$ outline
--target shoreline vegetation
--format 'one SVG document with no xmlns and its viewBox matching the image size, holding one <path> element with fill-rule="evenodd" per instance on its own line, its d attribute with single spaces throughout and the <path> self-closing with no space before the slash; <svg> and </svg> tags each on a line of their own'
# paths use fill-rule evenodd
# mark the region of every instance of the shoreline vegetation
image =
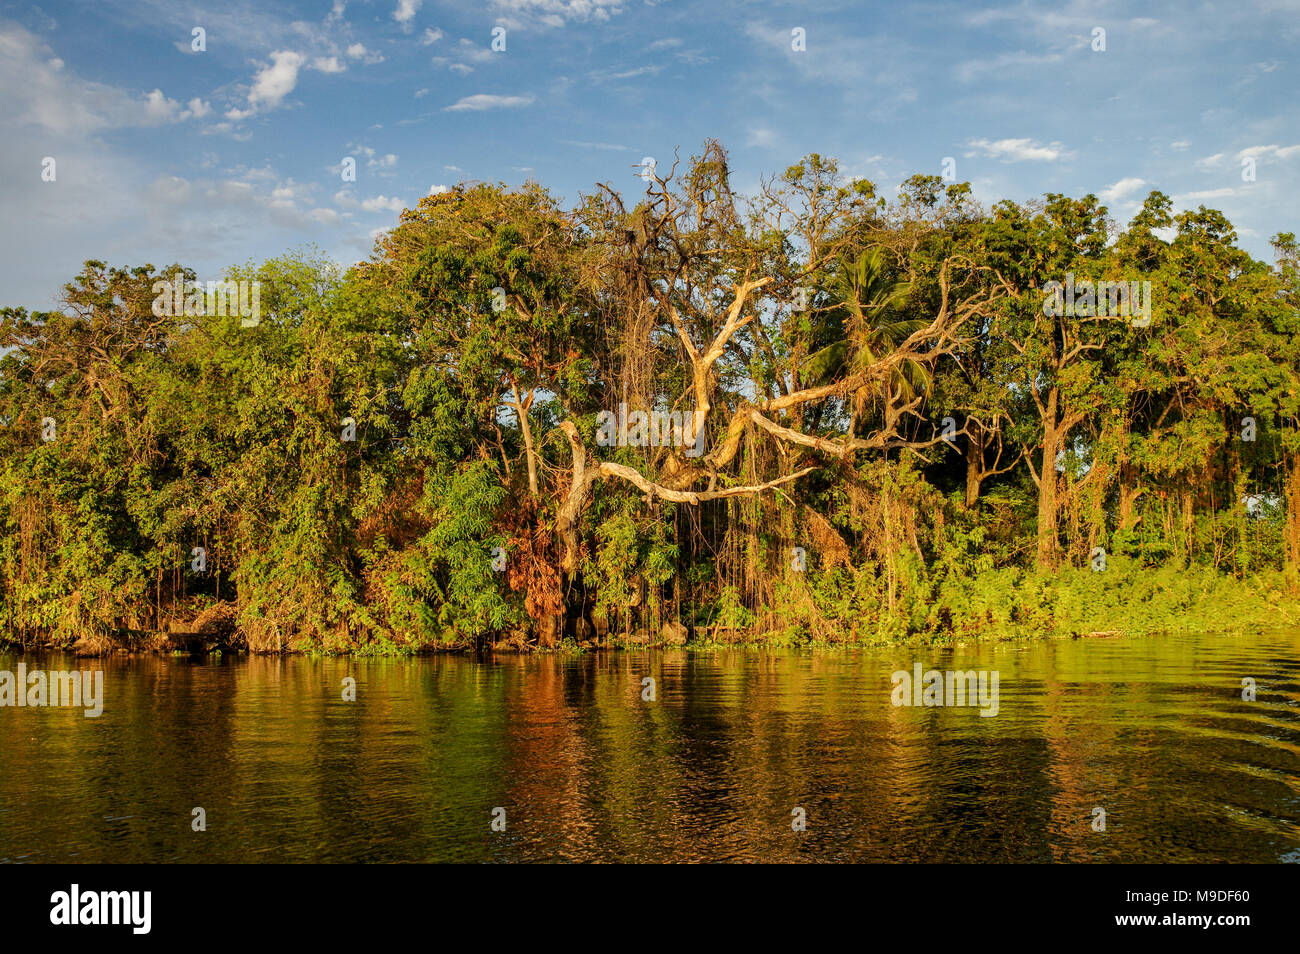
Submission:
<svg viewBox="0 0 1300 954">
<path fill-rule="evenodd" d="M 814 153 L 742 196 L 732 189 L 726 150 L 710 140 L 697 157 L 649 168 L 628 196 L 601 184 L 566 208 L 542 186 L 464 183 L 407 209 L 366 261 L 343 271 L 312 250 L 234 268 L 206 285 L 184 265 L 119 267 L 89 260 L 52 311 L 0 308 L 0 648 L 115 651 L 398 654 L 450 650 L 576 651 L 608 646 L 823 646 L 1245 630 L 1300 625 L 1300 251 L 1294 233 L 1278 232 L 1269 264 L 1246 253 L 1220 211 L 1181 210 L 1155 190 L 1125 227 L 1093 195 L 977 205 L 967 184 L 913 175 L 891 200 Z"/>
<path fill-rule="evenodd" d="M 753 627 L 701 626 L 692 631 L 669 622 L 655 634 L 646 629 L 623 633 L 594 634 L 580 640 L 571 635 L 540 651 L 522 631 L 476 642 L 434 637 L 421 644 L 372 639 L 364 642 L 251 648 L 253 653 L 379 656 L 399 656 L 477 652 L 571 652 L 681 648 L 704 651 L 761 648 L 853 649 L 898 645 L 945 645 L 1016 640 L 1145 637 L 1211 632 L 1229 636 L 1264 630 L 1300 629 L 1300 599 L 1287 596 L 1281 573 L 1249 582 L 1213 572 L 1153 571 L 1144 579 L 1100 585 L 1089 571 L 1069 569 L 1049 578 L 1027 574 L 1005 575 L 959 595 L 968 601 L 964 611 L 939 602 L 926 627 L 908 628 L 909 619 L 883 618 L 873 630 L 813 636 L 797 626 L 765 631 Z M 235 604 L 195 600 L 180 608 L 194 614 L 170 619 L 165 630 L 126 632 L 24 643 L 13 639 L 0 640 L 0 651 L 63 652 L 89 657 L 117 654 L 225 655 L 251 652 L 249 641 L 237 628 Z"/>
</svg>

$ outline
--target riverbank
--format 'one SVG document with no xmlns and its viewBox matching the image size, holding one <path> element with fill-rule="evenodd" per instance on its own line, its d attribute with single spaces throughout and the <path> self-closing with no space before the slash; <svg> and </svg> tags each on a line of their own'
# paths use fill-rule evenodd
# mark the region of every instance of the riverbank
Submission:
<svg viewBox="0 0 1300 954">
<path fill-rule="evenodd" d="M 1210 631 L 1227 634 L 1300 624 L 1300 598 L 1289 594 L 1281 572 L 1239 578 L 1204 569 L 1143 568 L 1123 573 L 1121 567 L 1109 574 L 1070 568 L 1049 576 L 1012 569 L 990 571 L 973 578 L 946 579 L 922 598 L 863 609 L 845 594 L 826 596 L 826 582 L 792 593 L 778 612 L 746 613 L 723 607 L 690 622 L 639 617 L 623 631 L 592 627 L 586 620 L 569 621 L 566 635 L 550 646 L 541 646 L 534 633 L 523 627 L 475 642 L 447 638 L 442 633 L 337 632 L 326 637 L 285 634 L 267 650 L 268 640 L 259 640 L 254 654 L 392 656 L 474 651 L 530 653 L 687 646 L 691 648 L 934 645 L 1033 638 L 1060 639 L 1136 636 Z M 60 651 L 86 656 L 128 653 L 195 655 L 250 652 L 236 603 L 212 602 L 189 607 L 190 612 L 172 617 L 161 631 L 126 628 L 76 636 L 0 639 L 0 648 Z"/>
</svg>

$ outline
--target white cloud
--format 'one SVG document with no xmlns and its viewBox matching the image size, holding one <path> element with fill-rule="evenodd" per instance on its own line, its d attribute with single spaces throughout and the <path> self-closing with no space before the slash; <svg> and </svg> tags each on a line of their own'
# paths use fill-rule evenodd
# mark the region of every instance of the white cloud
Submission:
<svg viewBox="0 0 1300 954">
<path fill-rule="evenodd" d="M 1284 147 L 1274 144 L 1248 147 L 1238 152 L 1236 158 L 1239 162 L 1243 158 L 1251 157 L 1256 158 L 1267 156 L 1271 156 L 1281 159 L 1287 159 L 1294 155 L 1300 154 L 1300 144 Z"/>
<path fill-rule="evenodd" d="M 390 211 L 400 213 L 405 207 L 404 201 L 396 197 L 385 197 L 383 194 L 361 201 L 360 206 L 364 211 L 374 212 L 379 211 Z"/>
<path fill-rule="evenodd" d="M 484 64 L 495 59 L 499 55 L 490 49 L 465 38 L 461 38 L 456 45 L 447 48 L 447 55 L 439 55 L 431 58 L 431 65 L 446 68 L 464 75 L 474 71 L 473 63 Z"/>
<path fill-rule="evenodd" d="M 318 71 L 326 73 L 339 73 L 346 70 L 346 65 L 341 62 L 337 56 L 330 56 L 328 57 L 316 57 L 312 63 L 312 68 Z"/>
<path fill-rule="evenodd" d="M 206 199 L 237 205 L 246 205 L 251 203 L 254 195 L 253 186 L 249 183 L 230 180 L 224 180 L 216 183 L 209 184 L 204 193 Z"/>
<path fill-rule="evenodd" d="M 146 95 L 146 112 L 150 119 L 160 123 L 175 121 L 181 111 L 181 106 L 177 101 L 168 99 L 159 89 L 155 89 Z"/>
<path fill-rule="evenodd" d="M 357 208 L 369 212 L 385 211 L 400 212 L 406 207 L 404 202 L 398 197 L 389 197 L 381 194 L 376 196 L 358 201 L 351 190 L 343 189 L 336 193 L 333 197 L 336 204 L 344 208 Z"/>
<path fill-rule="evenodd" d="M 682 62 L 692 66 L 697 66 L 706 64 L 713 61 L 715 58 L 711 56 L 705 55 L 701 49 L 693 49 L 691 50 L 684 50 L 675 54 L 677 59 Z"/>
<path fill-rule="evenodd" d="M 1135 177 L 1125 177 L 1101 191 L 1100 197 L 1107 202 L 1115 202 L 1131 194 L 1146 184 L 1146 180 Z"/>
<path fill-rule="evenodd" d="M 535 99 L 531 96 L 507 96 L 487 94 L 475 94 L 461 99 L 451 106 L 445 107 L 445 111 L 479 111 L 502 108 L 512 108 L 530 105 Z"/>
<path fill-rule="evenodd" d="M 464 59 L 480 63 L 484 63 L 493 59 L 497 54 L 490 49 L 481 46 L 466 38 L 458 40 L 457 54 Z"/>
<path fill-rule="evenodd" d="M 434 29 L 426 28 L 421 40 L 422 44 L 426 46 L 431 45 L 443 38 L 444 34 L 441 29 Z"/>
<path fill-rule="evenodd" d="M 253 87 L 248 96 L 250 107 L 259 107 L 276 108 L 296 86 L 299 71 L 305 60 L 304 56 L 296 52 L 282 50 L 271 53 L 272 64 L 259 72 L 254 79 Z"/>
<path fill-rule="evenodd" d="M 422 0 L 398 0 L 398 4 L 392 15 L 393 20 L 406 26 L 412 20 L 422 4 Z"/>
<path fill-rule="evenodd" d="M 164 206 L 174 206 L 188 202 L 192 195 L 192 188 L 190 183 L 183 178 L 175 176 L 161 176 L 145 187 L 145 194 L 151 199 Z"/>
<path fill-rule="evenodd" d="M 189 118 L 178 102 L 167 98 L 161 90 L 156 89 L 144 95 L 80 78 L 37 37 L 18 25 L 0 22 L 0 127 L 9 132 L 16 127 L 35 126 L 47 134 L 78 137 L 103 130 L 165 124 Z"/>
<path fill-rule="evenodd" d="M 377 158 L 371 158 L 367 163 L 367 167 L 371 169 L 380 169 L 391 168 L 395 166 L 398 160 L 397 155 L 390 153 Z"/>
<path fill-rule="evenodd" d="M 428 195 L 434 195 L 445 194 L 451 191 L 447 185 L 438 184 L 430 186 Z"/>
<path fill-rule="evenodd" d="M 211 112 L 211 105 L 198 97 L 190 99 L 187 104 L 187 108 L 180 114 L 180 118 L 184 119 L 193 118 L 203 118 Z"/>
<path fill-rule="evenodd" d="M 1091 31 L 1098 23 L 1094 4 L 1083 2 L 1070 4 L 1046 5 L 1038 9 L 1028 4 L 1013 4 L 974 11 L 962 17 L 967 25 L 978 27 L 987 27 L 1000 30 L 1009 29 L 1030 34 L 1047 43 L 1056 43 L 1066 39 L 1079 48 L 1091 43 Z M 1123 29 L 1128 35 L 1143 34 L 1168 34 L 1176 31 L 1176 26 L 1150 17 L 1138 17 L 1122 19 L 1112 14 L 1102 21 L 1113 35 Z M 1003 22 L 1009 22 L 1009 28 L 1000 27 Z"/>
<path fill-rule="evenodd" d="M 1170 148 L 1176 151 L 1184 151 L 1190 147 L 1191 143 L 1185 140 L 1181 140 L 1170 143 Z"/>
<path fill-rule="evenodd" d="M 1220 153 L 1196 160 L 1194 164 L 1197 167 L 1203 169 L 1210 169 L 1219 166 L 1224 158 L 1224 154 Z"/>
<path fill-rule="evenodd" d="M 589 75 L 592 80 L 597 82 L 612 81 L 619 81 L 636 78 L 640 76 L 657 74 L 664 67 L 657 65 L 639 67 L 617 72 L 612 72 L 601 70 L 593 71 Z"/>
<path fill-rule="evenodd" d="M 349 58 L 361 60 L 368 65 L 372 65 L 378 63 L 383 62 L 385 58 L 382 54 L 369 50 L 363 43 L 357 42 L 350 45 L 346 48 L 346 54 Z"/>
<path fill-rule="evenodd" d="M 621 12 L 624 5 L 623 0 L 491 0 L 490 7 L 498 16 L 499 21 L 509 26 L 535 25 L 553 27 L 563 27 L 567 21 L 585 22 L 590 21 L 602 22 Z"/>
<path fill-rule="evenodd" d="M 120 264 L 183 262 L 207 277 L 218 278 L 228 263 L 273 254 L 287 246 L 285 235 L 309 228 L 315 236 L 331 226 L 330 215 L 312 213 L 306 186 L 252 169 L 234 178 L 212 177 L 221 160 L 197 146 L 184 164 L 200 176 L 185 178 L 160 141 L 176 142 L 174 131 L 160 136 L 109 136 L 109 132 L 208 119 L 231 104 L 210 102 L 195 88 L 180 102 L 153 88 L 125 89 L 86 80 L 76 73 L 83 58 L 69 54 L 61 65 L 41 38 L 6 20 L 0 21 L 0 196 L 5 222 L 22 226 L 0 230 L 0 283 L 5 289 L 5 304 L 42 308 L 53 306 L 59 290 L 85 259 L 97 258 Z M 57 158 L 57 183 L 41 183 L 39 159 L 46 154 Z M 200 217 L 182 215 L 180 209 L 201 206 L 206 210 Z M 204 123 L 202 133 L 210 133 L 214 124 Z"/>
<path fill-rule="evenodd" d="M 273 168 L 267 164 L 263 166 L 256 168 L 239 167 L 240 173 L 243 179 L 264 182 L 275 182 L 278 178 L 277 174 Z"/>
<path fill-rule="evenodd" d="M 1055 161 L 1073 156 L 1058 141 L 1045 145 L 1027 138 L 1009 138 L 995 141 L 984 139 L 970 140 L 967 145 L 974 149 L 982 151 L 985 157 L 997 159 L 1006 162 L 1033 161 Z M 978 153 L 968 152 L 965 156 L 972 157 Z"/>
<path fill-rule="evenodd" d="M 1209 199 L 1221 198 L 1236 195 L 1236 189 L 1228 187 L 1218 189 L 1198 191 L 1176 195 L 1172 198 L 1175 202 L 1192 201 L 1199 201 Z"/>
</svg>

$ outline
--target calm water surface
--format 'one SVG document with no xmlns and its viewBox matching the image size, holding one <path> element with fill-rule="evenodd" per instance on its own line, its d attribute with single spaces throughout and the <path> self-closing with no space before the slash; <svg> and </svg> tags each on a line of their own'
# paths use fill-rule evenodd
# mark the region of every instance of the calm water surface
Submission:
<svg viewBox="0 0 1300 954">
<path fill-rule="evenodd" d="M 0 861 L 54 862 L 545 861 L 1300 861 L 1300 630 L 1237 638 L 1220 636 L 987 644 L 948 649 L 895 649 L 846 652 L 608 653 L 566 658 L 367 660 L 23 657 L 29 668 L 104 668 L 106 700 L 101 718 L 85 718 L 80 709 L 0 708 Z M 998 670 L 999 715 L 981 719 L 978 709 L 892 707 L 890 673 L 918 662 L 926 668 Z M 207 832 L 190 831 L 194 806 L 207 810 Z M 1258 681 L 1257 702 L 1241 700 L 1242 677 Z M 357 701 L 342 701 L 342 679 L 356 678 Z M 656 679 L 657 701 L 642 701 L 643 677 Z M 806 810 L 807 832 L 790 830 L 795 807 Z M 506 832 L 489 830 L 496 807 L 506 809 Z M 1108 813 L 1105 833 L 1090 830 L 1097 806 Z M 15 670 L 17 657 L 0 655 L 0 669 Z"/>
</svg>

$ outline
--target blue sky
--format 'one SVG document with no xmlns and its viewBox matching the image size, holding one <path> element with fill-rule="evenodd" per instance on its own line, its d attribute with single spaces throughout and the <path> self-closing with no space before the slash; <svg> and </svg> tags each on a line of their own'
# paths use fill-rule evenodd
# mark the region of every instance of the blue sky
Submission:
<svg viewBox="0 0 1300 954">
<path fill-rule="evenodd" d="M 87 257 L 122 265 L 182 261 L 207 280 L 227 267 L 313 244 L 346 265 L 368 256 L 376 233 L 395 224 L 400 208 L 459 180 L 522 182 L 532 175 L 569 203 L 599 182 L 638 192 L 635 165 L 648 155 L 664 166 L 715 136 L 731 151 L 734 184 L 744 191 L 811 151 L 838 157 L 846 173 L 870 178 L 889 194 L 913 172 L 939 174 L 946 156 L 984 204 L 1054 192 L 1099 194 L 1122 224 L 1154 187 L 1172 195 L 1179 209 L 1206 204 L 1226 212 L 1251 253 L 1269 259 L 1268 238 L 1277 231 L 1299 231 L 1300 107 L 1296 98 L 1300 2 L 817 3 L 555 0 L 387 0 L 304 3 L 133 0 L 31 4 L 0 1 L 0 304 L 46 308 Z M 345 155 L 356 158 L 356 183 L 342 182 L 339 165 Z M 1255 182 L 1242 181 L 1241 159 L 1255 159 Z M 45 156 L 56 159 L 54 182 L 40 177 Z M 195 27 L 205 29 L 206 51 L 191 50 Z M 505 51 L 491 50 L 497 27 L 505 28 Z M 794 28 L 804 30 L 806 49 L 791 49 Z M 1105 29 L 1105 51 L 1093 50 L 1095 28 Z"/>
</svg>

